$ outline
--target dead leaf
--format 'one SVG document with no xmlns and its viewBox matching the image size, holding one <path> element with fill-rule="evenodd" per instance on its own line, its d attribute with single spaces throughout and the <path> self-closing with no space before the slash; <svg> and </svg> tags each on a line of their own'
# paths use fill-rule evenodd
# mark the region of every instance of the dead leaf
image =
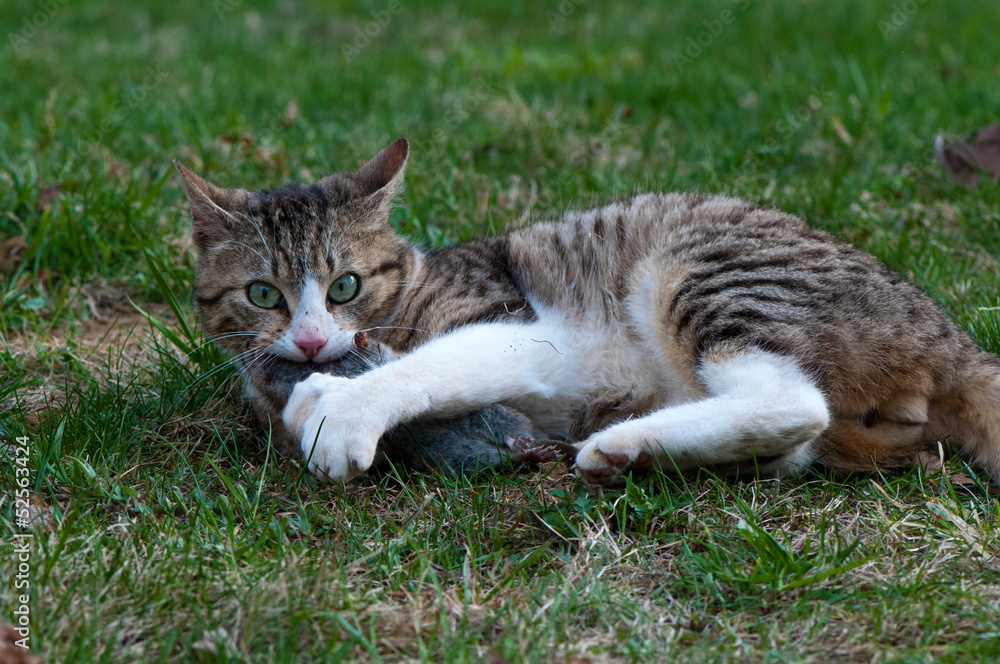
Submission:
<svg viewBox="0 0 1000 664">
<path fill-rule="evenodd" d="M 16 642 L 24 637 L 11 625 L 4 623 L 0 623 L 0 661 L 4 664 L 42 664 L 42 659 L 28 650 L 17 645 Z"/>
<path fill-rule="evenodd" d="M 951 475 L 949 479 L 952 484 L 958 486 L 975 486 L 977 482 L 967 475 L 961 473 L 957 473 Z"/>
<path fill-rule="evenodd" d="M 938 455 L 923 451 L 919 451 L 917 455 L 919 464 L 928 472 L 932 472 L 940 470 L 943 468 L 943 459 Z"/>
<path fill-rule="evenodd" d="M 942 167 L 952 178 L 970 188 L 979 186 L 984 175 L 994 182 L 1000 181 L 1000 121 L 981 129 L 966 141 L 959 139 L 948 142 L 941 134 L 935 138 L 935 147 Z"/>
<path fill-rule="evenodd" d="M 49 205 L 59 194 L 62 188 L 62 184 L 51 184 L 43 187 L 40 192 L 36 209 L 40 212 L 50 207 Z"/>
<path fill-rule="evenodd" d="M 27 244 L 23 236 L 17 236 L 4 241 L 0 246 L 0 273 L 4 273 L 8 274 L 13 273 L 23 260 L 27 250 Z"/>
</svg>

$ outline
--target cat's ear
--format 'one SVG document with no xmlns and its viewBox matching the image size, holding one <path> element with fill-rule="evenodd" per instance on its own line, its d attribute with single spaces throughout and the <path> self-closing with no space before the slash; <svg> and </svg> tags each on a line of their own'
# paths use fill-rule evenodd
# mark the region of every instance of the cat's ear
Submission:
<svg viewBox="0 0 1000 664">
<path fill-rule="evenodd" d="M 367 198 L 377 197 L 380 204 L 388 204 L 397 193 L 403 181 L 403 176 L 408 155 L 409 145 L 407 139 L 401 137 L 381 150 L 378 154 L 354 173 L 355 180 L 359 185 L 363 196 Z"/>
<path fill-rule="evenodd" d="M 182 178 L 191 209 L 192 219 L 192 237 L 197 247 L 204 251 L 228 236 L 227 230 L 237 222 L 234 215 L 244 213 L 249 196 L 247 191 L 240 189 L 230 189 L 219 187 L 200 177 L 175 159 L 174 163 Z"/>
</svg>

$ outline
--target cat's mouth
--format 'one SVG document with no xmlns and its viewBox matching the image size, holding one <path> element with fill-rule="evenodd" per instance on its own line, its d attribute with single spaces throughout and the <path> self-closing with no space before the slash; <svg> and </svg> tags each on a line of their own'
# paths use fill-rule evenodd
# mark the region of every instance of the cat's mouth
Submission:
<svg viewBox="0 0 1000 664">
<path fill-rule="evenodd" d="M 256 374 L 266 387 L 275 392 L 289 396 L 295 384 L 304 380 L 315 373 L 321 373 L 352 378 L 372 368 L 368 362 L 349 352 L 342 356 L 326 362 L 303 362 L 291 360 L 270 354 L 263 356 Z"/>
<path fill-rule="evenodd" d="M 328 362 L 300 362 L 279 357 L 275 355 L 267 355 L 260 363 L 261 368 L 258 373 L 259 377 L 270 387 L 279 391 L 286 391 L 290 394 L 295 384 L 304 380 L 314 373 L 327 373 L 341 375 L 344 356 Z"/>
</svg>

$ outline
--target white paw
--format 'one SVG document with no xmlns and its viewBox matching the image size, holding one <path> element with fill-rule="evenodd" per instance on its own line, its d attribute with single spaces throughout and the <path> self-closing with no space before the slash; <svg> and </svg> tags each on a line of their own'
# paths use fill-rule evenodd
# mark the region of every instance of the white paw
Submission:
<svg viewBox="0 0 1000 664">
<path fill-rule="evenodd" d="M 315 410 L 317 404 L 329 385 L 333 392 L 332 383 L 348 380 L 320 373 L 314 373 L 305 380 L 296 384 L 282 414 L 284 424 L 293 437 L 301 439 L 306 422 Z"/>
<path fill-rule="evenodd" d="M 284 424 L 293 435 L 299 438 L 304 459 L 308 460 L 310 470 L 320 478 L 342 481 L 347 481 L 369 469 L 374 460 L 377 444 L 385 428 L 377 416 L 378 410 L 371 408 L 371 400 L 359 392 L 354 380 L 320 374 L 315 374 L 296 385 L 283 413 Z"/>
<path fill-rule="evenodd" d="M 581 444 L 581 448 L 576 458 L 575 467 L 577 475 L 589 483 L 609 486 L 623 483 L 622 476 L 632 470 L 648 467 L 652 459 L 651 448 L 644 439 L 631 436 L 609 429 L 595 434 Z"/>
</svg>

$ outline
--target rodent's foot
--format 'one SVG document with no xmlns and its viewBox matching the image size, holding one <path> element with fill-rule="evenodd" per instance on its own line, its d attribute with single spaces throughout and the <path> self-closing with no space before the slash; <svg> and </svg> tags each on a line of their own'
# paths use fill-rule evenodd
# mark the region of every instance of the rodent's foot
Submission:
<svg viewBox="0 0 1000 664">
<path fill-rule="evenodd" d="M 516 438 L 510 437 L 505 438 L 505 443 L 509 451 L 510 457 L 514 460 L 520 462 L 529 462 L 538 463 L 556 460 L 558 457 L 553 448 L 545 446 L 536 446 L 534 443 L 534 438 L 526 436 L 520 436 Z"/>
<path fill-rule="evenodd" d="M 566 444 L 557 444 L 553 441 L 545 441 L 537 444 L 531 436 L 520 436 L 516 438 L 506 437 L 505 442 L 512 459 L 516 461 L 537 463 L 557 461 L 568 453 L 564 448 Z M 568 446 L 570 450 L 575 451 L 572 446 Z"/>
</svg>

